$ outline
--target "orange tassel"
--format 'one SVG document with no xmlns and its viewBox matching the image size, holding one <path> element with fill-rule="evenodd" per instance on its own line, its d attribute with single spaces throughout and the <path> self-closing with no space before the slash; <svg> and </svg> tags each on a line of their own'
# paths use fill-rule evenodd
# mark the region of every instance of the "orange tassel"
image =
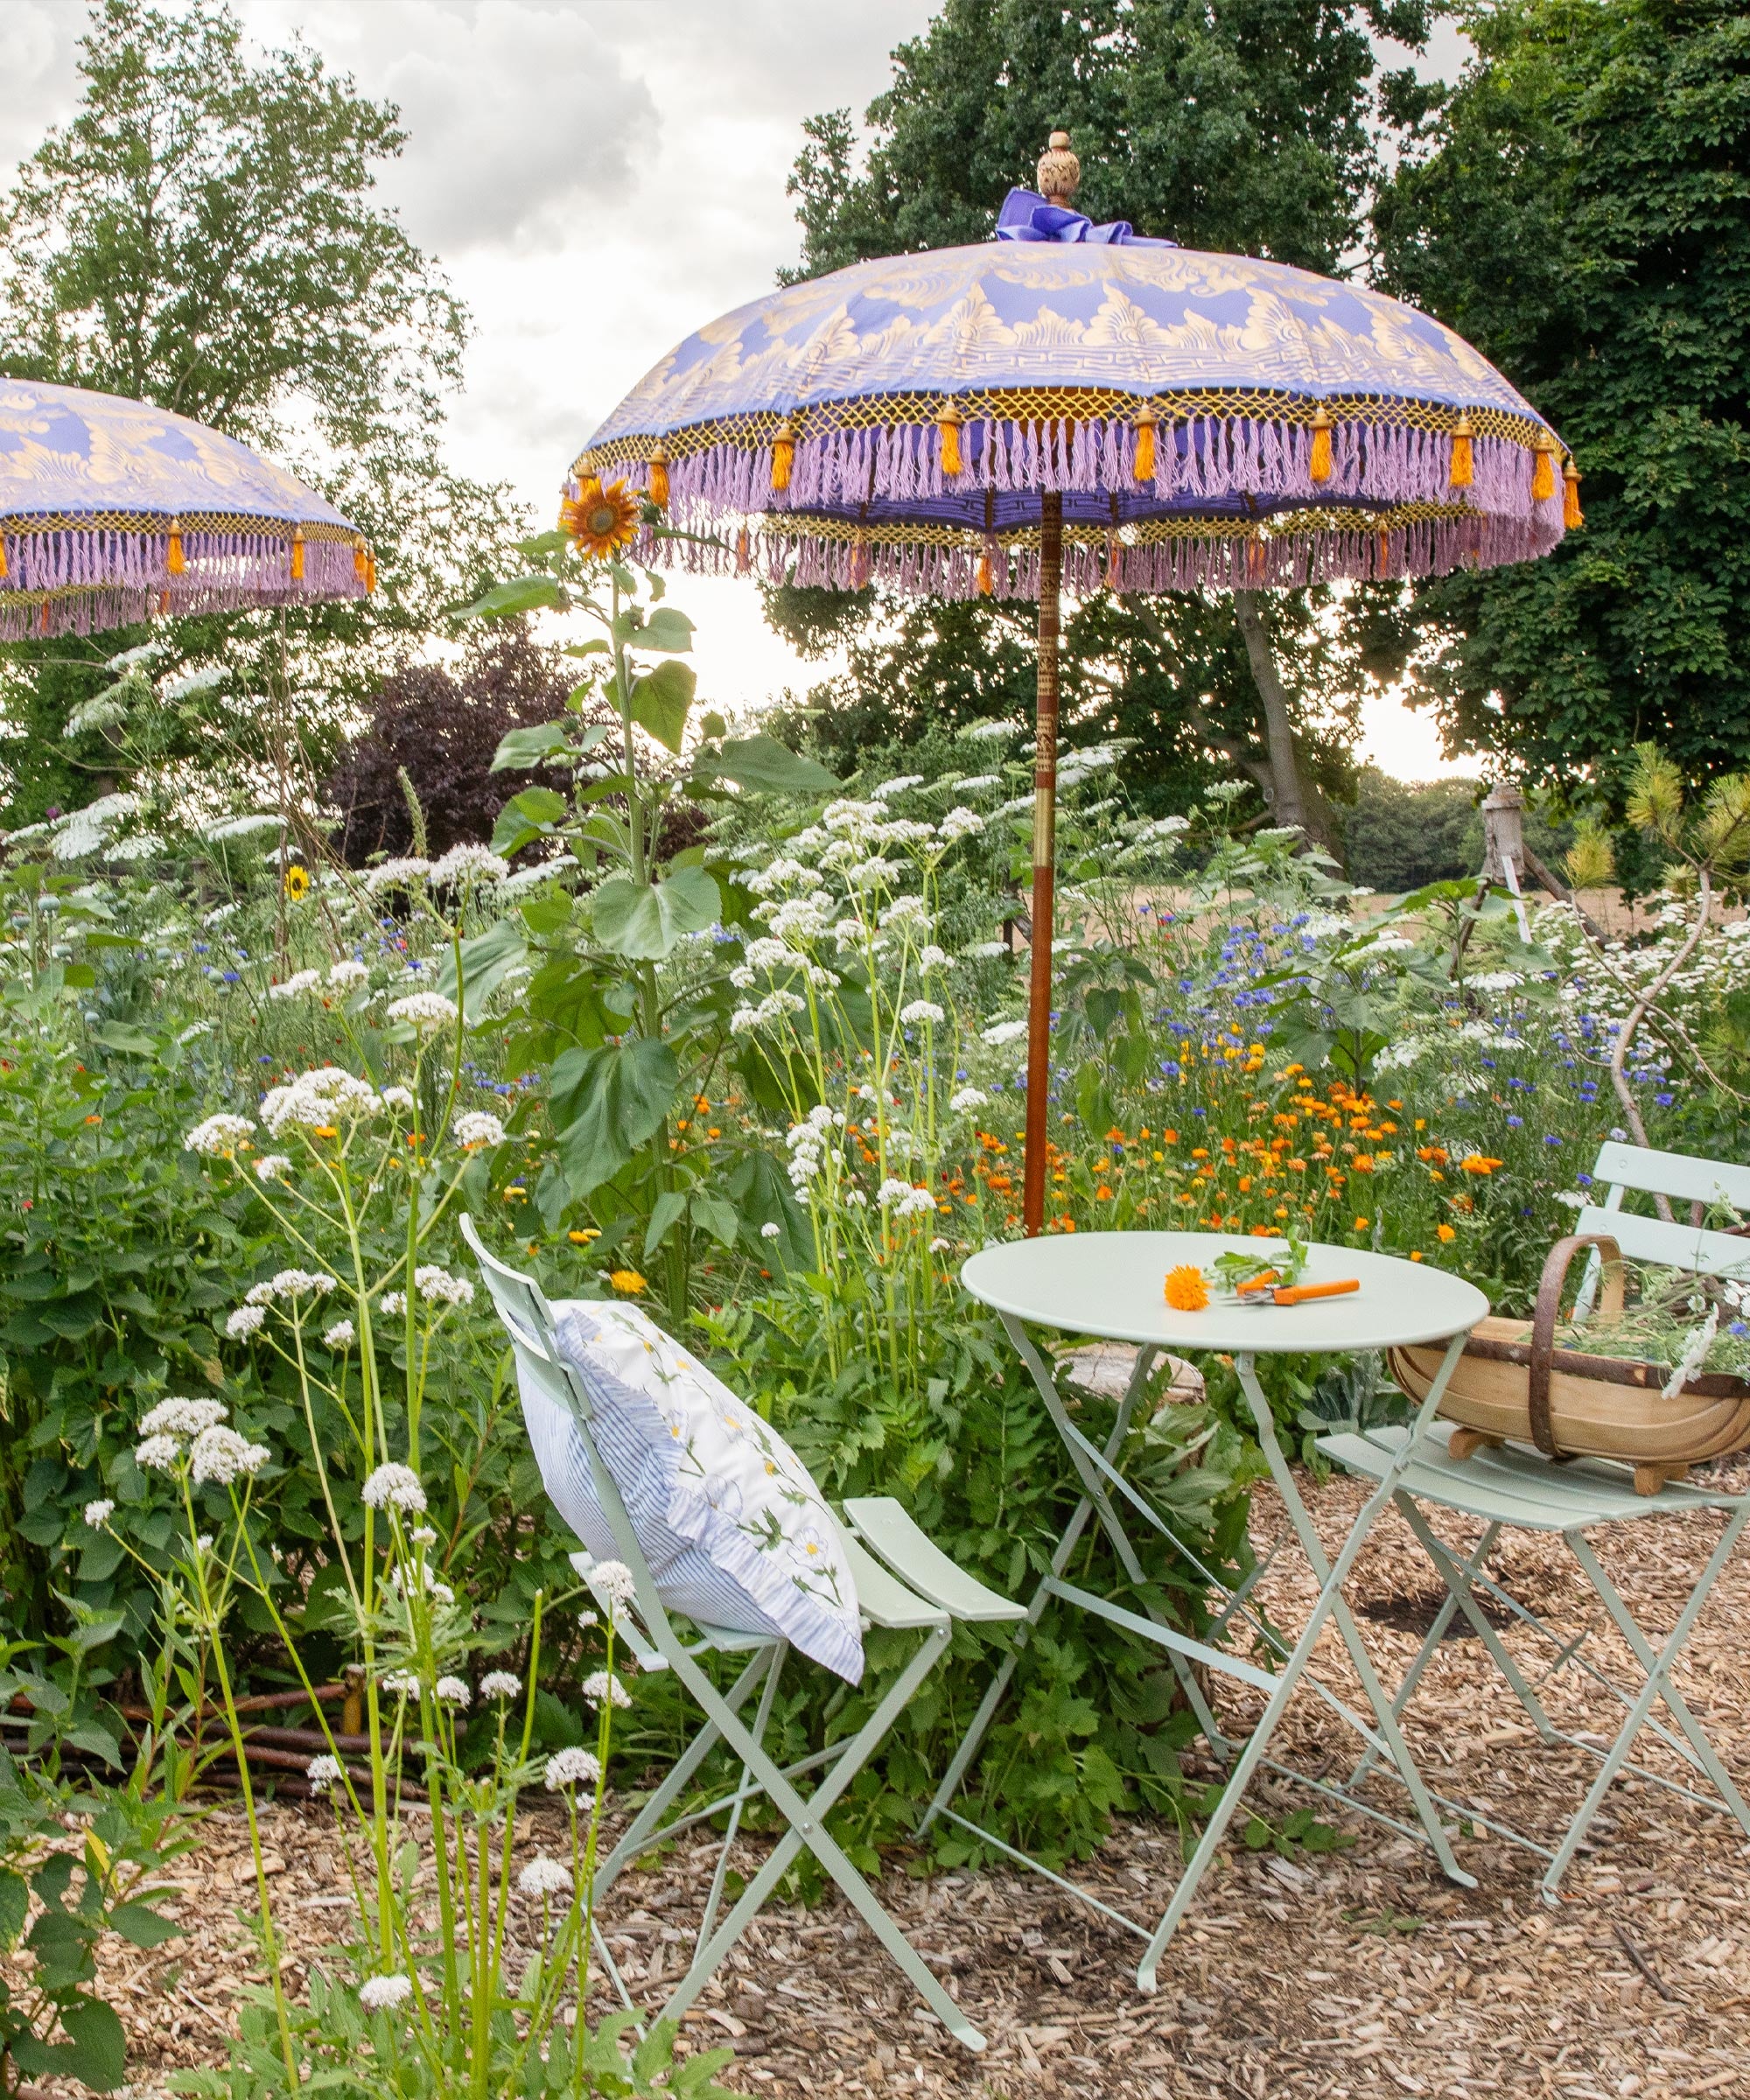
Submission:
<svg viewBox="0 0 1750 2100">
<path fill-rule="evenodd" d="M 4 533 L 0 533 L 0 578 L 4 578 L 8 573 L 8 565 Z"/>
<path fill-rule="evenodd" d="M 981 553 L 976 573 L 976 587 L 978 595 L 988 597 L 994 594 L 994 568 L 990 550 L 987 545 Z"/>
<path fill-rule="evenodd" d="M 1581 476 L 1571 458 L 1564 466 L 1564 525 L 1565 529 L 1576 529 L 1583 527 L 1584 520 L 1578 492 Z"/>
<path fill-rule="evenodd" d="M 962 419 L 958 410 L 950 403 L 942 410 L 936 419 L 940 438 L 940 468 L 943 476 L 957 476 L 963 471 L 960 441 Z"/>
<path fill-rule="evenodd" d="M 1391 559 L 1390 537 L 1390 533 L 1382 529 L 1378 535 L 1378 559 L 1376 573 L 1382 576 L 1389 572 Z"/>
<path fill-rule="evenodd" d="M 356 580 L 362 582 L 366 579 L 368 556 L 365 542 L 361 536 L 355 536 L 354 550 L 354 569 Z"/>
<path fill-rule="evenodd" d="M 46 595 L 42 602 L 40 618 L 40 632 L 46 636 L 51 631 L 50 601 Z"/>
<path fill-rule="evenodd" d="M 666 509 L 669 500 L 668 452 L 660 442 L 653 449 L 649 460 L 648 491 L 649 499 L 658 508 Z"/>
<path fill-rule="evenodd" d="M 166 567 L 168 574 L 174 576 L 184 573 L 186 566 L 184 549 L 180 520 L 172 518 L 169 528 L 167 541 Z"/>
<path fill-rule="evenodd" d="M 374 556 L 368 550 L 366 556 L 365 581 L 367 594 L 374 593 L 377 586 L 377 573 Z"/>
<path fill-rule="evenodd" d="M 295 528 L 290 545 L 290 575 L 292 581 L 302 581 L 305 573 L 304 536 L 300 524 Z"/>
<path fill-rule="evenodd" d="M 851 572 L 852 589 L 860 590 L 869 585 L 872 570 L 870 548 L 866 540 L 859 538 L 854 550 Z"/>
<path fill-rule="evenodd" d="M 1555 494 L 1555 480 L 1553 466 L 1554 444 L 1548 433 L 1539 435 L 1535 446 L 1535 464 L 1530 494 L 1534 501 L 1546 500 Z"/>
<path fill-rule="evenodd" d="M 163 590 L 158 596 L 157 610 L 161 616 L 168 614 L 170 608 L 170 594 L 168 590 Z"/>
<path fill-rule="evenodd" d="M 1148 482 L 1154 479 L 1156 469 L 1156 429 L 1158 420 L 1158 413 L 1151 407 L 1144 405 L 1136 418 L 1137 435 L 1132 471 L 1133 479 L 1138 482 Z"/>
<path fill-rule="evenodd" d="M 738 532 L 736 549 L 736 572 L 739 575 L 745 575 L 750 572 L 752 564 L 751 555 L 751 542 L 748 529 L 745 525 Z"/>
<path fill-rule="evenodd" d="M 780 423 L 774 434 L 772 454 L 771 486 L 774 493 L 782 493 L 789 487 L 794 453 L 795 438 L 793 425 L 787 418 Z"/>
<path fill-rule="evenodd" d="M 1116 534 L 1109 534 L 1104 583 L 1106 588 L 1115 595 L 1120 593 L 1122 576 L 1121 557 L 1121 543 Z"/>
<path fill-rule="evenodd" d="M 1310 479 L 1315 484 L 1326 482 L 1332 477 L 1332 435 L 1333 420 L 1327 409 L 1321 403 L 1316 410 L 1312 423 L 1312 437 L 1309 462 Z"/>
<path fill-rule="evenodd" d="M 1467 487 L 1474 484 L 1474 430 L 1467 415 L 1461 410 L 1452 433 L 1449 473 L 1449 485 L 1455 487 Z"/>
</svg>

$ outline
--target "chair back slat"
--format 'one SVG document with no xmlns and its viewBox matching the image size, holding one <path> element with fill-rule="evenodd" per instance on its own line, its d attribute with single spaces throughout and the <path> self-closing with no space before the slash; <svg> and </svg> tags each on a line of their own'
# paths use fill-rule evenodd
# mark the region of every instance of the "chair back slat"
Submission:
<svg viewBox="0 0 1750 2100">
<path fill-rule="evenodd" d="M 1750 1214 L 1750 1167 L 1612 1141 L 1601 1145 L 1593 1171 L 1594 1182 L 1607 1186 L 1615 1200 L 1607 1205 L 1614 1211 L 1620 1206 L 1622 1191 L 1659 1194 L 1681 1201 L 1729 1206 L 1735 1210 Z"/>
<path fill-rule="evenodd" d="M 1699 1227 L 1589 1205 L 1578 1213 L 1574 1229 L 1579 1234 L 1603 1233 L 1614 1238 L 1627 1258 L 1669 1268 L 1716 1277 L 1750 1278 L 1750 1240 Z"/>
</svg>

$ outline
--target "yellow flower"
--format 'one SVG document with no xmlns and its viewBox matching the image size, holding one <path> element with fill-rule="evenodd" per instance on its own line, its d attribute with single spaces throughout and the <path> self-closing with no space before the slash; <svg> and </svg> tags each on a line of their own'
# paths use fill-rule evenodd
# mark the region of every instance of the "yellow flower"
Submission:
<svg viewBox="0 0 1750 2100">
<path fill-rule="evenodd" d="M 637 537 L 638 508 L 635 498 L 626 491 L 623 479 L 606 486 L 593 476 L 582 483 L 577 498 L 566 498 L 561 505 L 561 524 L 582 555 L 598 559 L 610 558 Z"/>
<path fill-rule="evenodd" d="M 630 1295 L 641 1294 L 647 1288 L 647 1278 L 634 1270 L 622 1270 L 612 1272 L 608 1279 L 614 1289 Z"/>
<path fill-rule="evenodd" d="M 1165 1278 L 1164 1296 L 1168 1306 L 1177 1311 L 1195 1312 L 1206 1309 L 1209 1302 L 1208 1287 L 1200 1269 L 1193 1264 L 1181 1264 L 1169 1270 Z"/>
<path fill-rule="evenodd" d="M 284 892 L 289 900 L 295 903 L 302 901 L 311 889 L 311 878 L 306 869 L 299 864 L 293 862 L 287 866 L 284 878 Z"/>
<path fill-rule="evenodd" d="M 598 1228 L 571 1229 L 568 1234 L 568 1238 L 572 1243 L 582 1246 L 589 1244 L 600 1236 Z"/>
</svg>

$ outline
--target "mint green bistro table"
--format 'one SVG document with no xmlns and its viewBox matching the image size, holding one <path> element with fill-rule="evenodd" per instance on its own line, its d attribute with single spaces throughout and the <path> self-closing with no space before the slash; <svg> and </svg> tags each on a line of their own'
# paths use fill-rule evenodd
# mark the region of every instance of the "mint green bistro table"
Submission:
<svg viewBox="0 0 1750 2100">
<path fill-rule="evenodd" d="M 1489 1311 L 1487 1298 L 1468 1282 L 1438 1270 L 1368 1251 L 1314 1244 L 1302 1282 L 1359 1278 L 1357 1292 L 1292 1306 L 1251 1304 L 1214 1295 L 1202 1312 L 1177 1312 L 1163 1298 L 1166 1272 L 1184 1264 L 1206 1269 L 1222 1251 L 1268 1252 L 1270 1242 L 1211 1233 L 1136 1232 L 1057 1236 L 989 1247 L 968 1259 L 961 1276 L 967 1291 L 996 1311 L 1032 1376 L 1082 1485 L 1082 1497 L 1029 1603 L 1027 1620 L 980 1706 L 922 1822 L 947 1817 L 1146 1941 L 1137 1983 L 1152 1992 L 1160 1956 L 1180 1922 L 1252 1777 L 1260 1766 L 1333 1797 L 1410 1838 L 1419 1833 L 1344 1786 L 1296 1772 L 1267 1756 L 1270 1738 L 1297 1690 L 1315 1692 L 1363 1738 L 1380 1775 L 1396 1774 L 1445 1874 L 1466 1887 L 1476 1884 L 1458 1865 L 1433 1799 L 1418 1771 L 1341 1592 L 1363 1543 L 1418 1453 L 1469 1331 Z M 1120 1625 L 1163 1648 L 1213 1752 L 1231 1771 L 1222 1797 L 1158 1923 L 1152 1928 L 1116 1910 L 969 1821 L 950 1805 L 1002 1701 L 1021 1648 L 1053 1600 Z M 1230 1354 L 1270 1474 L 1321 1591 L 1292 1648 L 1247 1606 L 1246 1594 L 1260 1569 L 1232 1589 L 1201 1562 L 1116 1466 L 1137 1404 L 1162 1352 Z M 1280 1446 L 1256 1368 L 1258 1356 L 1370 1350 L 1447 1341 L 1440 1371 L 1333 1564 L 1327 1558 Z M 1217 1635 L 1238 1616 L 1281 1660 L 1275 1673 L 1063 1578 L 1071 1557 L 1090 1521 L 1099 1523 L 1130 1582 L 1144 1583 L 1144 1569 L 1119 1511 L 1158 1532 L 1228 1600 L 1215 1626 Z M 1085 1436 L 1066 1407 L 1030 1326 L 1138 1345 L 1138 1363 L 1103 1447 Z M 1265 1711 L 1236 1760 L 1197 1681 L 1194 1663 L 1266 1693 Z M 1309 1665 L 1323 1627 L 1335 1619 L 1374 1718 L 1371 1721 L 1312 1674 Z"/>
</svg>

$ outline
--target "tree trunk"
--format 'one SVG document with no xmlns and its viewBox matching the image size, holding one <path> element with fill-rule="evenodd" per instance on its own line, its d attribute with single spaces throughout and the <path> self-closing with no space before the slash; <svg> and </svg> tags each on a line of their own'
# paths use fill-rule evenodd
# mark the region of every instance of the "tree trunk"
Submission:
<svg viewBox="0 0 1750 2100">
<path fill-rule="evenodd" d="M 1270 764 L 1270 785 L 1266 789 L 1276 824 L 1298 827 L 1306 836 L 1324 844 L 1323 827 L 1304 792 L 1298 767 L 1288 695 L 1275 665 L 1256 592 L 1236 590 L 1233 595 L 1236 619 L 1244 640 L 1253 676 L 1261 701 Z"/>
</svg>

